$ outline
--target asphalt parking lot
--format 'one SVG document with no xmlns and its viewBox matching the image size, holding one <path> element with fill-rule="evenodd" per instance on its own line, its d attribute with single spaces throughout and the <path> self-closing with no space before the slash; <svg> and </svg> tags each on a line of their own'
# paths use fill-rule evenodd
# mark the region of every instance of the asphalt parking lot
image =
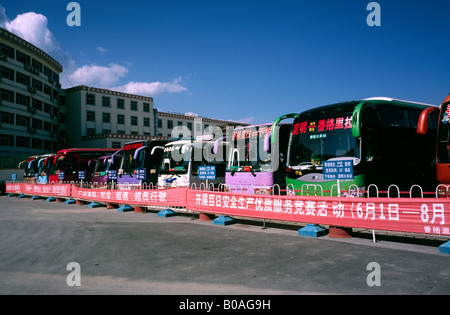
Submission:
<svg viewBox="0 0 450 315">
<path fill-rule="evenodd" d="M 71 295 L 77 294 L 220 295 L 286 295 L 311 294 L 450 294 L 450 255 L 439 253 L 438 248 L 442 240 L 381 239 L 374 244 L 370 237 L 355 237 L 347 239 L 338 239 L 327 236 L 316 238 L 298 236 L 296 227 L 281 227 L 273 225 L 263 229 L 261 224 L 241 222 L 227 226 L 219 226 L 207 221 L 201 221 L 192 215 L 181 215 L 165 218 L 157 216 L 157 212 L 138 213 L 109 210 L 105 207 L 90 208 L 86 205 L 68 205 L 63 203 L 4 196 L 0 196 L 0 294 L 16 295 L 41 294 Z"/>
</svg>

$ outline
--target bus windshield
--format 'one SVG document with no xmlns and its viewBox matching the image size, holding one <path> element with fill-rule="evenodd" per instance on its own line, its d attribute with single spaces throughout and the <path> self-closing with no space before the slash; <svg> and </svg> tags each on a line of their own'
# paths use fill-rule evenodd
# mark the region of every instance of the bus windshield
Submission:
<svg viewBox="0 0 450 315">
<path fill-rule="evenodd" d="M 272 171 L 272 166 L 270 152 L 270 132 L 271 126 L 252 126 L 254 127 L 245 128 L 235 131 L 232 138 L 233 151 L 229 165 L 229 171 L 236 172 L 268 172 Z"/>
<path fill-rule="evenodd" d="M 39 158 L 35 158 L 37 159 L 34 159 L 27 164 L 25 170 L 25 176 L 34 176 L 34 174 L 38 172 L 38 164 Z"/>
<path fill-rule="evenodd" d="M 186 144 L 176 144 L 172 145 L 168 145 L 165 147 L 160 170 L 160 174 L 187 174 L 188 170 L 190 158 L 190 146 Z"/>
<path fill-rule="evenodd" d="M 121 174 L 126 175 L 133 175 L 137 169 L 143 168 L 145 152 L 145 150 L 133 149 L 135 150 L 126 150 L 122 151 L 122 159 Z M 136 150 L 139 150 L 137 154 L 136 159 L 134 158 L 135 156 Z"/>
<path fill-rule="evenodd" d="M 347 157 L 354 160 L 354 166 L 360 162 L 360 140 L 352 136 L 351 127 L 351 123 L 352 113 L 341 113 L 332 117 L 306 117 L 299 116 L 294 121 L 288 159 L 289 166 L 294 169 L 322 169 L 323 162 L 332 159 Z"/>
<path fill-rule="evenodd" d="M 53 175 L 57 174 L 62 171 L 66 174 L 75 174 L 78 170 L 78 166 L 77 159 L 75 156 L 69 155 L 62 155 L 57 158 L 56 164 L 52 172 Z"/>
<path fill-rule="evenodd" d="M 104 158 L 99 158 L 96 162 L 96 163 L 93 173 L 94 171 L 95 176 L 105 176 L 110 168 L 111 162 L 111 157 L 106 157 Z"/>
<path fill-rule="evenodd" d="M 38 166 L 39 167 L 38 170 L 39 175 L 43 176 L 48 174 L 50 173 L 54 156 L 49 156 L 44 158 L 43 158 L 39 161 Z"/>
</svg>

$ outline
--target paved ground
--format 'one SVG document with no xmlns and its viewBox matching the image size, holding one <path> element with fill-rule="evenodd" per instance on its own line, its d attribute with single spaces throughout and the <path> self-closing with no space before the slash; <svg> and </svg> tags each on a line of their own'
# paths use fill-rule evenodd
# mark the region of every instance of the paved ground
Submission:
<svg viewBox="0 0 450 315">
<path fill-rule="evenodd" d="M 338 239 L 325 236 L 317 239 L 298 236 L 296 228 L 270 227 L 262 230 L 261 224 L 238 223 L 231 226 L 219 226 L 196 219 L 190 215 L 162 218 L 151 212 L 143 214 L 83 206 L 13 197 L 0 196 L 0 294 L 146 294 L 231 295 L 350 294 L 450 294 L 450 255 L 440 254 L 438 248 L 442 241 L 396 238 L 394 242 L 386 237 L 374 244 L 369 237 L 354 237 L 350 239 Z M 75 276 L 78 269 L 66 268 L 73 261 L 80 266 L 80 277 Z M 68 286 L 68 280 L 80 280 L 80 286 Z M 380 281 L 380 286 L 369 286 L 367 279 Z M 379 268 L 367 268 L 370 262 L 378 263 Z"/>
</svg>

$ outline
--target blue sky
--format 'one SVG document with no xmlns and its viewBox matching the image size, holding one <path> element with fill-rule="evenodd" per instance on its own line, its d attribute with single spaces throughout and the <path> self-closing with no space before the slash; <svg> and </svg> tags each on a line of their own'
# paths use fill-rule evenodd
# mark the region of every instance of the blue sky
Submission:
<svg viewBox="0 0 450 315">
<path fill-rule="evenodd" d="M 369 27 L 366 22 L 368 0 L 322 0 L 308 1 L 286 0 L 188 0 L 140 1 L 77 1 L 81 8 L 81 26 L 69 27 L 66 22 L 68 1 L 20 1 L 0 0 L 0 25 L 18 32 L 63 64 L 65 70 L 61 77 L 64 87 L 81 84 L 119 90 L 154 97 L 155 107 L 163 111 L 193 112 L 206 117 L 254 123 L 270 122 L 285 113 L 298 112 L 316 106 L 343 101 L 378 96 L 385 96 L 439 105 L 450 91 L 450 28 L 449 24 L 450 0 L 387 0 L 377 1 L 381 8 L 381 26 Z"/>
</svg>

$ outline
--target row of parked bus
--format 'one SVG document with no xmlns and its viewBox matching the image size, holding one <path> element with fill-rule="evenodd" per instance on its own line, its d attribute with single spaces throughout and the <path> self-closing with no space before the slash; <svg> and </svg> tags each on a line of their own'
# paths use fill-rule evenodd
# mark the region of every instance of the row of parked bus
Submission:
<svg viewBox="0 0 450 315">
<path fill-rule="evenodd" d="M 266 124 L 235 128 L 230 135 L 212 134 L 208 137 L 137 141 L 126 143 L 122 149 L 66 149 L 53 154 L 31 157 L 26 161 L 25 180 L 42 183 L 68 182 L 81 180 L 96 183 L 115 183 L 118 187 L 122 185 L 135 186 L 146 184 L 153 187 L 164 188 L 205 185 L 226 191 L 235 191 L 251 193 L 294 193 L 301 194 L 370 196 L 372 190 L 376 195 L 388 193 L 392 186 L 398 191 L 410 191 L 411 187 L 419 187 L 421 195 L 438 192 L 442 196 L 449 195 L 445 184 L 450 184 L 450 95 L 438 106 L 386 98 L 370 98 L 358 101 L 345 102 L 313 108 L 300 113 L 285 114 Z M 352 178 L 330 179 L 324 173 L 325 163 L 343 161 L 351 164 Z"/>
</svg>

